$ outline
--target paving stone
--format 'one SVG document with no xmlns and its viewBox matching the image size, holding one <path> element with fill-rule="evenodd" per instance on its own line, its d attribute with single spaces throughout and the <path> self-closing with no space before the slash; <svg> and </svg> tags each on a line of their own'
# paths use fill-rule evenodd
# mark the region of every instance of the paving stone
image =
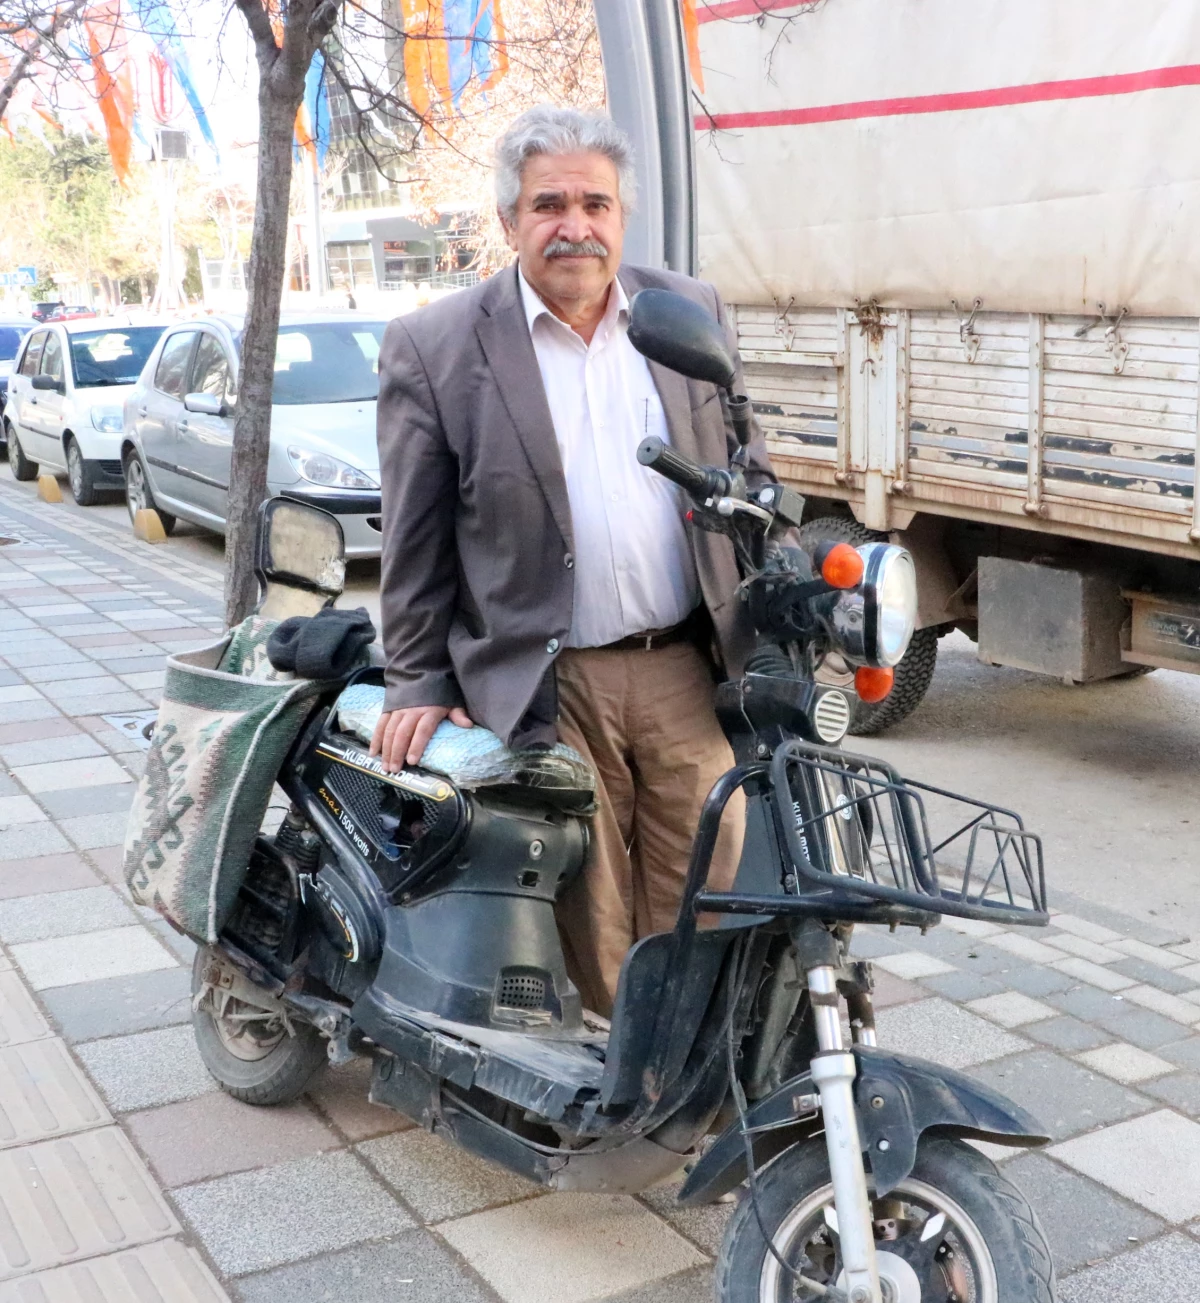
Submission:
<svg viewBox="0 0 1200 1303">
<path fill-rule="evenodd" d="M 0 972 L 0 1048 L 21 1044 L 49 1037 L 52 1033 L 38 1006 L 16 973 L 9 969 Z M 0 1108 L 4 1101 L 0 1099 Z"/>
<path fill-rule="evenodd" d="M 408 1230 L 414 1224 L 400 1206 L 369 1174 L 365 1166 L 351 1154 L 344 1151 L 298 1159 L 254 1171 L 233 1174 L 177 1189 L 173 1196 L 221 1271 L 238 1276 Z"/>
<path fill-rule="evenodd" d="M 77 847 L 84 850 L 108 846 L 123 845 L 128 818 L 127 810 L 114 813 L 96 814 L 59 820 L 59 826 Z"/>
<path fill-rule="evenodd" d="M 1034 940 L 1018 932 L 1006 932 L 988 939 L 988 944 L 1027 962 L 1049 964 L 1061 957 L 1059 952 L 1039 941 Z"/>
<path fill-rule="evenodd" d="M 107 814 L 119 814 L 126 818 L 134 797 L 134 785 L 128 781 L 121 784 L 82 788 L 75 790 L 44 793 L 38 798 L 52 818 L 64 822 L 80 816 Z"/>
<path fill-rule="evenodd" d="M 1054 893 L 1056 902 L 1063 904 L 1070 913 L 1114 931 L 1122 938 L 1134 938 L 1152 946 L 1171 946 L 1187 940 L 1187 935 L 1167 926 L 1147 922 L 1127 913 L 1121 913 L 1076 896 L 1069 892 L 1057 889 Z"/>
<path fill-rule="evenodd" d="M 733 1204 L 723 1202 L 692 1207 L 681 1207 L 676 1199 L 683 1182 L 683 1178 L 674 1178 L 668 1182 L 658 1185 L 638 1196 L 640 1200 L 706 1253 L 715 1257 L 719 1250 L 726 1226 L 734 1208 Z"/>
<path fill-rule="evenodd" d="M 56 712 L 49 717 L 31 721 L 19 722 L 10 721 L 5 716 L 5 722 L 0 723 L 0 746 L 79 733 L 73 723 Z"/>
<path fill-rule="evenodd" d="M 160 918 L 150 923 L 151 929 L 160 939 L 177 957 L 185 965 L 190 969 L 197 947 L 193 940 L 177 931 L 167 920 Z"/>
<path fill-rule="evenodd" d="M 1140 1048 L 1119 1042 L 1111 1044 L 1084 1052 L 1076 1056 L 1078 1062 L 1126 1084 L 1135 1084 L 1170 1072 L 1173 1064 Z"/>
<path fill-rule="evenodd" d="M 0 862 L 22 861 L 40 856 L 69 851 L 71 847 L 64 836 L 53 823 L 47 821 L 39 823 L 20 825 L 8 830 L 0 839 Z"/>
<path fill-rule="evenodd" d="M 1162 1231 L 1163 1223 L 1143 1209 L 1118 1198 L 1105 1188 L 1048 1159 L 1043 1153 L 1025 1152 L 1005 1165 L 1005 1174 L 1029 1199 L 1045 1232 L 1059 1278 L 1095 1260 L 1126 1250 L 1133 1239 L 1145 1241 Z"/>
<path fill-rule="evenodd" d="M 1053 966 L 1059 971 L 1109 992 L 1121 991 L 1135 985 L 1134 979 L 1129 978 L 1108 968 L 1077 957 L 1073 957 L 1057 961 Z"/>
<path fill-rule="evenodd" d="M 368 1244 L 240 1279 L 235 1288 L 241 1303 L 341 1303 L 352 1298 L 353 1303 L 491 1303 L 495 1296 L 465 1268 L 459 1259 L 426 1230 L 404 1231 L 381 1243 Z"/>
<path fill-rule="evenodd" d="M 77 719 L 91 714 L 98 709 L 104 709 L 107 713 L 146 710 L 147 703 L 144 697 L 127 689 L 105 694 L 101 697 L 85 696 L 60 697 L 56 703 L 63 714 Z"/>
<path fill-rule="evenodd" d="M 27 860 L 0 864 L 0 900 L 49 892 L 55 892 L 99 885 L 97 877 L 88 865 L 76 854 L 68 854 L 40 856 Z"/>
<path fill-rule="evenodd" d="M 998 949 L 990 943 L 992 939 L 977 941 L 973 947 L 964 954 L 960 962 L 963 970 L 988 975 L 998 975 L 1024 966 L 1013 954 L 1003 949 Z"/>
<path fill-rule="evenodd" d="M 1131 1005 L 1123 1012 L 1096 1021 L 1101 1029 L 1117 1038 L 1138 1046 L 1144 1049 L 1158 1051 L 1159 1047 L 1179 1040 L 1182 1028 L 1180 1024 L 1148 1010 Z"/>
<path fill-rule="evenodd" d="M 27 790 L 34 793 L 129 782 L 129 776 L 111 756 L 103 755 L 48 763 L 15 767 L 12 772 Z"/>
<path fill-rule="evenodd" d="M 1054 1139 L 1062 1139 L 1096 1127 L 1147 1112 L 1153 1107 L 1151 1101 L 1079 1064 L 1042 1049 L 971 1067 L 968 1074 L 989 1085 L 1029 1111 Z"/>
<path fill-rule="evenodd" d="M 1049 1151 L 1054 1157 L 1170 1222 L 1181 1222 L 1200 1215 L 1200 1124 L 1167 1110 L 1161 1110 L 1058 1144 Z"/>
<path fill-rule="evenodd" d="M 703 1263 L 702 1255 L 672 1229 L 628 1196 L 573 1193 L 547 1196 L 468 1216 L 442 1225 L 441 1234 L 508 1303 L 580 1303 L 640 1286 Z M 532 1242 L 540 1245 L 536 1257 L 527 1250 Z"/>
<path fill-rule="evenodd" d="M 923 980 L 923 986 L 951 1000 L 963 1002 L 1003 993 L 1006 989 L 1001 983 L 984 974 L 967 971 L 955 970 L 955 971 Z"/>
<path fill-rule="evenodd" d="M 136 1289 L 141 1299 L 175 1303 L 225 1303 L 228 1296 L 196 1252 L 175 1238 L 33 1274 L 0 1286 L 0 1303 L 132 1303 Z"/>
<path fill-rule="evenodd" d="M 1103 1300 L 1111 1300 L 1115 1303 L 1138 1303 L 1142 1300 L 1151 1300 L 1155 1303 L 1195 1303 L 1197 1277 L 1200 1273 L 1200 1245 L 1179 1234 L 1170 1234 L 1060 1281 L 1058 1303 L 1099 1303 Z"/>
<path fill-rule="evenodd" d="M 42 1039 L 0 1049 L 0 1150 L 91 1128 L 111 1122 L 112 1118 L 92 1086 L 68 1052 L 64 1043 L 57 1039 Z"/>
<path fill-rule="evenodd" d="M 542 1193 L 541 1187 L 470 1154 L 447 1141 L 418 1128 L 361 1143 L 356 1150 L 426 1223 L 436 1223 Z"/>
<path fill-rule="evenodd" d="M 106 701 L 111 697 L 119 695 L 126 687 L 114 676 L 98 673 L 86 678 L 59 682 L 51 682 L 41 685 L 41 691 L 49 699 L 57 703 L 69 700 L 82 700 L 88 698 L 100 698 Z"/>
<path fill-rule="evenodd" d="M 887 929 L 868 925 L 855 927 L 851 942 L 850 951 L 854 957 L 862 959 L 874 959 L 880 956 L 898 954 L 905 949 L 902 943 L 894 938 Z"/>
<path fill-rule="evenodd" d="M 66 1040 L 72 1042 L 118 1036 L 159 1027 L 191 1022 L 191 978 L 188 969 L 177 966 L 173 968 L 62 987 L 43 992 L 41 998 Z"/>
<path fill-rule="evenodd" d="M 0 757 L 8 767 L 28 765 L 101 755 L 103 751 L 95 741 L 83 732 L 74 732 L 64 736 L 0 745 Z"/>
<path fill-rule="evenodd" d="M 1104 992 L 1089 986 L 1074 986 L 1063 992 L 1053 993 L 1046 997 L 1046 1002 L 1067 1013 L 1086 1021 L 1098 1021 L 1107 1017 L 1128 1012 L 1130 1007 L 1119 995 Z"/>
<path fill-rule="evenodd" d="M 0 832 L 5 832 L 14 827 L 44 821 L 47 817 L 46 812 L 27 795 L 6 795 L 0 794 Z"/>
<path fill-rule="evenodd" d="M 89 658 L 81 655 L 76 659 L 61 661 L 46 665 L 24 667 L 24 677 L 36 684 L 63 683 L 74 680 L 90 679 L 96 677 L 98 670 L 96 663 Z"/>
<path fill-rule="evenodd" d="M 1073 979 L 1053 969 L 1030 965 L 1011 969 L 1002 975 L 1003 982 L 1009 987 L 1035 998 L 1044 998 L 1056 993 L 1070 989 L 1075 984 Z"/>
<path fill-rule="evenodd" d="M 1149 985 L 1135 985 L 1122 992 L 1123 998 L 1168 1018 L 1189 1026 L 1200 1021 L 1200 1006 Z"/>
<path fill-rule="evenodd" d="M 410 1128 L 414 1123 L 395 1110 L 371 1103 L 368 1098 L 371 1076 L 371 1063 L 363 1059 L 357 1059 L 338 1068 L 325 1068 L 308 1089 L 308 1096 L 337 1129 L 352 1143 Z"/>
<path fill-rule="evenodd" d="M 1191 962 L 1180 968 L 1174 970 L 1176 976 L 1183 978 L 1190 979 L 1193 984 L 1200 983 L 1200 963 Z"/>
<path fill-rule="evenodd" d="M 952 1068 L 962 1068 L 1014 1053 L 1026 1046 L 1026 1041 L 943 999 L 935 997 L 927 1000 L 880 1011 L 878 1017 L 878 1037 L 881 1045 L 903 1047 L 905 1053 L 914 1054 Z"/>
<path fill-rule="evenodd" d="M 39 696 L 35 699 L 30 699 L 7 703 L 3 707 L 3 718 L 6 724 L 39 721 L 59 716 L 59 711 L 53 703 Z"/>
<path fill-rule="evenodd" d="M 691 1269 L 664 1279 L 658 1280 L 649 1285 L 605 1296 L 604 1303 L 710 1303 L 714 1296 L 713 1269 L 710 1265 Z"/>
<path fill-rule="evenodd" d="M 1176 1071 L 1141 1084 L 1140 1089 L 1192 1117 L 1200 1117 L 1200 1073 Z"/>
<path fill-rule="evenodd" d="M 6 1233 L 0 1241 L 0 1280 L 26 1275 L 68 1262 L 96 1257 L 119 1245 L 130 1247 L 178 1233 L 179 1226 L 128 1140 L 116 1127 L 108 1127 L 0 1152 L 0 1216 L 7 1219 Z"/>
<path fill-rule="evenodd" d="M 117 927 L 130 924 L 134 921 L 128 905 L 110 888 L 103 885 L 80 889 L 4 900 L 0 901 L 0 939 L 10 944 L 93 931 L 100 927 Z"/>
<path fill-rule="evenodd" d="M 882 955 L 873 962 L 878 966 L 900 978 L 912 980 L 944 974 L 953 971 L 953 966 L 935 957 L 914 951 L 907 951 L 892 955 Z"/>
<path fill-rule="evenodd" d="M 884 970 L 876 969 L 873 974 L 874 988 L 872 994 L 873 1004 L 876 1010 L 925 998 L 927 993 L 922 987 L 891 974 Z"/>
<path fill-rule="evenodd" d="M 1116 950 L 1068 933 L 1045 937 L 1045 944 L 1070 955 L 1080 957 L 1101 965 L 1106 965 L 1120 959 L 1124 956 Z"/>
<path fill-rule="evenodd" d="M 1161 1045 L 1158 1049 L 1161 1056 L 1183 1067 L 1194 1069 L 1200 1072 L 1200 1036 L 1193 1035 Z"/>
<path fill-rule="evenodd" d="M 0 706 L 6 707 L 11 704 L 32 701 L 43 700 L 42 695 L 37 688 L 24 682 L 0 687 Z"/>
<path fill-rule="evenodd" d="M 75 1051 L 113 1109 L 120 1113 L 193 1098 L 218 1088 L 202 1063 L 190 1023 L 118 1037 L 76 1044 Z"/>
<path fill-rule="evenodd" d="M 1172 994 L 1183 994 L 1196 990 L 1197 984 L 1195 979 L 1185 975 L 1185 970 L 1168 970 L 1136 958 L 1125 958 L 1113 964 L 1112 968 L 1140 984 L 1148 984 Z"/>
<path fill-rule="evenodd" d="M 973 1011 L 1007 1028 L 1012 1028 L 1054 1017 L 1057 1011 L 1052 1007 L 1018 992 L 1006 992 L 970 1001 L 968 1007 Z"/>
<path fill-rule="evenodd" d="M 258 1109 L 217 1090 L 202 1096 L 129 1115 L 123 1122 L 162 1183 L 169 1188 L 342 1147 L 343 1141 L 303 1103 Z"/>
<path fill-rule="evenodd" d="M 1111 1038 L 1105 1033 L 1092 1026 L 1067 1015 L 1060 1016 L 1027 1026 L 1023 1030 L 1023 1034 L 1052 1048 L 1067 1053 L 1074 1053 L 1107 1043 Z"/>
<path fill-rule="evenodd" d="M 1183 957 L 1164 947 L 1148 945 L 1137 939 L 1125 936 L 1111 943 L 1113 948 L 1133 957 L 1163 968 L 1176 968 L 1184 966 L 1186 961 Z"/>
<path fill-rule="evenodd" d="M 108 929 L 70 937 L 23 943 L 13 946 L 12 953 L 33 989 L 38 990 L 174 967 L 176 959 L 157 942 L 152 934 L 140 925 Z"/>
<path fill-rule="evenodd" d="M 94 866 L 98 873 L 106 880 L 124 886 L 123 859 L 123 847 L 114 847 L 88 848 L 86 860 Z"/>
</svg>

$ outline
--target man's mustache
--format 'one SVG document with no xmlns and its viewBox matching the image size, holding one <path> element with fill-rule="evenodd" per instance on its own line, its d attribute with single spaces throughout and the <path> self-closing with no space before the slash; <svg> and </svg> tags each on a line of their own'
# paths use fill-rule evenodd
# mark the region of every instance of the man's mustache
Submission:
<svg viewBox="0 0 1200 1303">
<path fill-rule="evenodd" d="M 547 259 L 562 257 L 580 257 L 589 256 L 603 258 L 608 256 L 609 250 L 599 241 L 592 239 L 576 242 L 556 238 L 548 243 L 543 252 L 543 257 Z"/>
</svg>

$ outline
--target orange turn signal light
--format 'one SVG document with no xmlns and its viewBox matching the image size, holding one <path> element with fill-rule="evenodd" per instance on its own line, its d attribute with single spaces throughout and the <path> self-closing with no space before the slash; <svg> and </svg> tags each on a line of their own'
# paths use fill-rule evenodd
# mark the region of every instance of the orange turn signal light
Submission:
<svg viewBox="0 0 1200 1303">
<path fill-rule="evenodd" d="M 875 704 L 888 696 L 894 685 L 894 670 L 889 668 L 862 666 L 855 671 L 855 690 L 861 701 L 867 704 Z"/>
<path fill-rule="evenodd" d="M 849 544 L 842 542 L 833 544 L 821 559 L 820 566 L 821 578 L 831 587 L 837 589 L 852 589 L 862 581 L 865 569 L 863 559 L 857 550 Z"/>
</svg>

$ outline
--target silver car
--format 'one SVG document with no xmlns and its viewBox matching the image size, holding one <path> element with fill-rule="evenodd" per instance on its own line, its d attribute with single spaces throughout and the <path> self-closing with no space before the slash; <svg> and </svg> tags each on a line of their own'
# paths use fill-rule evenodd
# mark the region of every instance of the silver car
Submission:
<svg viewBox="0 0 1200 1303">
<path fill-rule="evenodd" d="M 353 311 L 283 315 L 276 352 L 268 475 L 268 492 L 315 504 L 335 514 L 343 527 L 347 557 L 375 557 L 380 551 L 380 491 L 375 412 L 378 389 L 378 355 L 386 322 Z M 243 318 L 225 315 L 178 323 L 165 331 L 126 401 L 122 458 L 130 516 L 145 506 L 157 509 L 169 534 L 178 517 L 221 533 L 225 529 Z"/>
</svg>

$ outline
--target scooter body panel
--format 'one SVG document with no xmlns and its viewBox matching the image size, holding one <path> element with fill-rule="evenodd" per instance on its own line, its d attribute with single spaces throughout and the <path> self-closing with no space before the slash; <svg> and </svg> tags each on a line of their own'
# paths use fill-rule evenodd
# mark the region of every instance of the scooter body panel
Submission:
<svg viewBox="0 0 1200 1303">
<path fill-rule="evenodd" d="M 914 1166 L 919 1139 L 926 1131 L 1017 1146 L 1041 1146 L 1051 1139 L 1032 1115 L 997 1092 L 959 1072 L 910 1056 L 866 1046 L 856 1046 L 855 1102 L 864 1152 L 869 1159 L 875 1195 L 885 1195 L 906 1178 Z M 816 1108 L 800 1113 L 797 1102 L 816 1093 L 810 1073 L 786 1081 L 779 1089 L 755 1103 L 746 1113 L 757 1169 L 792 1145 L 822 1131 L 821 1115 Z M 723 1132 L 692 1170 L 678 1197 L 683 1206 L 711 1202 L 746 1179 L 746 1152 L 740 1124 L 736 1122 Z"/>
</svg>

